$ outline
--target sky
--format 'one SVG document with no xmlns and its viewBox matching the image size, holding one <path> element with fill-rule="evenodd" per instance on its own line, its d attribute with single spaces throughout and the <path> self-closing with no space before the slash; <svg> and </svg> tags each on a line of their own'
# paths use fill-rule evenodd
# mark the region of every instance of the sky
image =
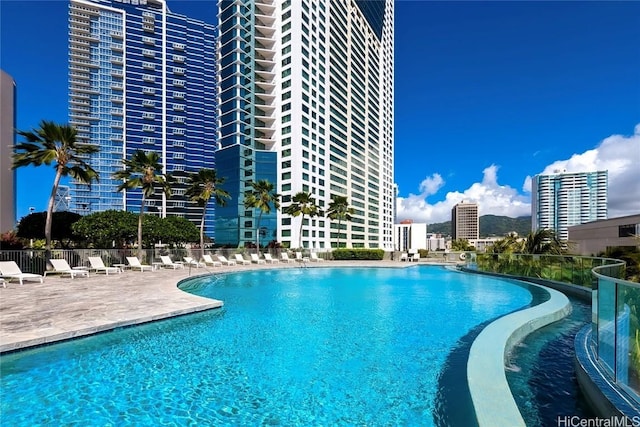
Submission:
<svg viewBox="0 0 640 427">
<path fill-rule="evenodd" d="M 397 217 L 430 224 L 450 220 L 451 208 L 462 200 L 478 203 L 480 215 L 526 216 L 531 214 L 531 177 L 559 170 L 573 172 L 609 170 L 609 218 L 640 213 L 640 1 L 534 1 L 395 1 L 395 181 L 398 186 Z M 0 67 L 16 80 L 18 98 L 17 129 L 30 130 L 43 119 L 68 122 L 67 63 L 67 1 L 0 0 Z M 29 206 L 44 212 L 53 181 L 53 167 L 20 168 L 17 174 L 17 219 L 29 213 Z M 167 1 L 170 9 L 215 24 L 216 0 Z"/>
</svg>

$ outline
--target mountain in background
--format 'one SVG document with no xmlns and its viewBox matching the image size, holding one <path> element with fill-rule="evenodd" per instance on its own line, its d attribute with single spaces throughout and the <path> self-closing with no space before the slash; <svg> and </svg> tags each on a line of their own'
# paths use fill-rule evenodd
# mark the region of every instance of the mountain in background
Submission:
<svg viewBox="0 0 640 427">
<path fill-rule="evenodd" d="M 507 233 L 515 231 L 520 236 L 525 236 L 531 232 L 531 216 L 526 216 L 514 218 L 504 216 L 488 215 L 484 215 L 479 217 L 480 235 L 481 238 L 494 236 L 501 237 L 506 235 Z M 436 233 L 451 236 L 451 221 L 441 223 L 427 224 L 427 233 Z"/>
</svg>

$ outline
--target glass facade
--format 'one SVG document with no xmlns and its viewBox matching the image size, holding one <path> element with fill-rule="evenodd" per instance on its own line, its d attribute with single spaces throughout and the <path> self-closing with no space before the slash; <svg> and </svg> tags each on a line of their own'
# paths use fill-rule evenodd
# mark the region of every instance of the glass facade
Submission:
<svg viewBox="0 0 640 427">
<path fill-rule="evenodd" d="M 607 219 L 607 191 L 608 175 L 607 171 L 599 171 L 595 172 L 569 173 L 561 173 L 549 175 L 538 175 L 533 178 L 532 185 L 532 230 L 549 229 L 555 230 L 559 238 L 564 241 L 568 241 L 568 227 L 598 220 Z"/>
<path fill-rule="evenodd" d="M 99 146 L 101 150 L 90 158 L 89 162 L 100 174 L 100 181 L 89 190 L 86 186 L 72 184 L 72 210 L 83 214 L 111 209 L 139 211 L 142 197 L 139 189 L 120 193 L 115 190 L 120 183 L 111 178 L 113 172 L 122 168 L 122 160 L 128 158 L 135 150 L 154 151 L 159 154 L 166 173 L 172 174 L 176 179 L 171 199 L 159 194 L 146 201 L 147 211 L 163 216 L 172 215 L 184 216 L 199 225 L 202 209 L 184 197 L 188 174 L 203 168 L 215 168 L 214 153 L 217 143 L 216 35 L 215 26 L 170 12 L 163 1 L 155 0 L 132 2 L 101 0 L 91 1 L 71 0 L 69 12 L 69 61 L 70 121 L 77 127 L 80 139 Z M 215 206 L 209 206 L 205 220 L 205 234 L 214 238 Z"/>
</svg>

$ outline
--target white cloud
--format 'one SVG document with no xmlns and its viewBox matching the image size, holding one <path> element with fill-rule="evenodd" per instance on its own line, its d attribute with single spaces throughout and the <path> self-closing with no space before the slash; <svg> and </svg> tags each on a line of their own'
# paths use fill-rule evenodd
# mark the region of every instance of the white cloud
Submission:
<svg viewBox="0 0 640 427">
<path fill-rule="evenodd" d="M 445 182 L 441 175 L 436 173 L 425 178 L 419 185 L 420 194 L 397 198 L 397 220 L 410 219 L 416 222 L 437 223 L 450 220 L 451 210 L 454 205 L 464 200 L 478 203 L 480 215 L 492 214 L 513 217 L 531 215 L 530 195 L 531 189 L 531 176 L 525 177 L 522 188 L 525 195 L 519 193 L 516 189 L 498 183 L 498 166 L 492 165 L 483 170 L 483 179 L 461 192 L 456 191 L 447 193 L 444 200 L 431 204 L 427 201 L 428 197 L 434 195 L 444 186 Z M 635 127 L 633 136 L 613 135 L 600 142 L 596 148 L 574 155 L 570 159 L 557 161 L 547 166 L 540 174 L 551 174 L 556 170 L 565 170 L 569 172 L 608 170 L 609 185 L 608 190 L 609 218 L 640 213 L 640 123 Z"/>
<path fill-rule="evenodd" d="M 444 185 L 444 180 L 440 175 L 436 173 L 430 177 L 425 178 L 420 184 L 419 187 L 420 190 L 425 197 L 436 194 L 439 189 Z"/>
<path fill-rule="evenodd" d="M 427 197 L 435 194 L 446 183 L 438 173 L 424 179 L 420 185 L 421 194 L 416 195 L 412 194 L 405 198 L 397 197 L 398 220 L 411 219 L 415 222 L 426 223 L 437 223 L 450 220 L 452 207 L 463 200 L 478 203 L 480 215 L 491 214 L 515 217 L 529 215 L 530 211 L 529 197 L 519 195 L 518 191 L 508 186 L 503 186 L 498 183 L 497 174 L 498 166 L 492 165 L 483 170 L 483 180 L 479 183 L 475 183 L 470 187 L 462 192 L 448 192 L 443 200 L 429 205 Z"/>
<path fill-rule="evenodd" d="M 601 141 L 596 148 L 580 154 L 574 154 L 570 159 L 557 161 L 546 167 L 541 173 L 550 174 L 557 170 L 569 172 L 587 172 L 603 170 L 608 170 L 608 217 L 612 218 L 640 213 L 640 124 L 637 123 L 632 136 L 613 135 Z"/>
</svg>

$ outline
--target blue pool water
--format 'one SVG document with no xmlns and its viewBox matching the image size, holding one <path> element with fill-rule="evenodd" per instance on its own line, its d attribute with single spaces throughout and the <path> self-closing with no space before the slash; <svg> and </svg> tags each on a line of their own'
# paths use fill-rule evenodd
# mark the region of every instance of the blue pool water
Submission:
<svg viewBox="0 0 640 427">
<path fill-rule="evenodd" d="M 0 360 L 2 395 L 0 411 L 3 421 L 13 426 L 54 425 L 358 425 L 436 425 L 435 412 L 439 376 L 455 344 L 478 325 L 529 304 L 532 296 L 526 289 L 500 279 L 449 271 L 439 267 L 413 267 L 405 269 L 346 269 L 328 268 L 265 270 L 196 279 L 182 289 L 226 302 L 224 308 L 5 355 Z"/>
</svg>

